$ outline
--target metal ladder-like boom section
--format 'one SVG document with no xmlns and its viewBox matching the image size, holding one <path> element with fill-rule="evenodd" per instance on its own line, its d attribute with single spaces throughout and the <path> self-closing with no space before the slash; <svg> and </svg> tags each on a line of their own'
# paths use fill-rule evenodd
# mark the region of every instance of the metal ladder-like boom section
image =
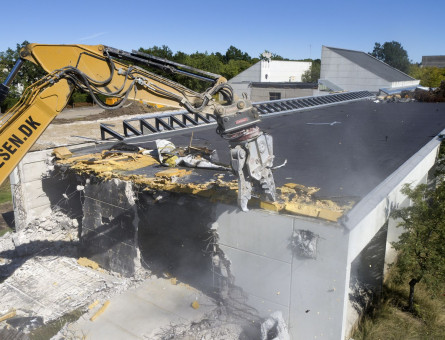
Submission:
<svg viewBox="0 0 445 340">
<path fill-rule="evenodd" d="M 136 118 L 128 119 L 123 121 L 123 134 L 119 133 L 114 130 L 107 124 L 100 124 L 101 134 L 101 139 L 104 140 L 111 137 L 121 140 L 133 137 L 145 135 L 153 135 L 168 131 L 186 129 L 200 126 L 217 124 L 215 120 L 210 114 L 192 113 L 185 111 L 180 111 L 151 114 Z M 271 116 L 279 115 L 296 112 L 354 101 L 361 100 L 374 97 L 375 95 L 368 91 L 359 91 L 355 92 L 349 92 L 317 96 L 278 100 L 253 103 L 253 105 L 258 111 L 262 119 Z"/>
</svg>

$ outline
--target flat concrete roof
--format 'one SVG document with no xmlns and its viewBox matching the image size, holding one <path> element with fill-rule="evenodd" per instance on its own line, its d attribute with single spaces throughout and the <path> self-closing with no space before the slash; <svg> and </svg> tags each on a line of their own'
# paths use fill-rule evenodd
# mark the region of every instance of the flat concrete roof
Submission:
<svg viewBox="0 0 445 340">
<path fill-rule="evenodd" d="M 365 100 L 279 116 L 264 117 L 260 125 L 263 130 L 271 134 L 274 139 L 275 166 L 281 164 L 287 159 L 287 165 L 274 171 L 277 187 L 290 182 L 321 188 L 316 197 L 322 198 L 362 198 L 367 194 L 445 128 L 445 103 L 422 103 L 418 102 L 400 103 L 375 103 L 370 100 Z M 221 162 L 229 164 L 228 143 L 215 133 L 215 126 L 209 126 L 194 131 L 193 146 L 204 146 L 217 150 Z M 192 131 L 184 131 L 169 132 L 165 135 L 177 146 L 189 146 Z M 147 142 L 136 144 L 149 149 L 155 148 L 152 141 L 163 136 L 147 136 Z M 211 170 L 195 169 L 194 171 L 208 178 L 215 173 Z M 81 152 L 97 152 L 97 148 Z M 193 176 L 187 180 L 192 181 L 198 177 Z"/>
</svg>

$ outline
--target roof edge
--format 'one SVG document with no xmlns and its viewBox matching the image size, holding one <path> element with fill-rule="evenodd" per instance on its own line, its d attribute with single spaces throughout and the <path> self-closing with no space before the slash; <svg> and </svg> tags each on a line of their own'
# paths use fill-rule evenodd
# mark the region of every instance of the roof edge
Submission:
<svg viewBox="0 0 445 340">
<path fill-rule="evenodd" d="M 398 192 L 403 184 L 405 179 L 410 176 L 419 164 L 419 160 L 423 160 L 428 157 L 428 155 L 440 146 L 441 142 L 439 136 L 445 134 L 445 130 L 442 130 L 419 150 L 409 158 L 398 168 L 393 172 L 355 205 L 347 214 L 340 223 L 349 230 L 353 230 L 358 224 L 361 221 L 369 215 L 384 201 L 389 202 L 389 197 L 397 191 Z"/>
</svg>

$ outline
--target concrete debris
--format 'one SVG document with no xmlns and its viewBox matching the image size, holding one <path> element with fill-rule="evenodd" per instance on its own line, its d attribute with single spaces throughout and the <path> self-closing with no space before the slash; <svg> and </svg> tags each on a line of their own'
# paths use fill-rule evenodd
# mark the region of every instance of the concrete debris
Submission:
<svg viewBox="0 0 445 340">
<path fill-rule="evenodd" d="M 423 88 L 419 87 L 412 91 L 403 91 L 399 94 L 389 95 L 382 95 L 377 97 L 377 101 L 383 102 L 396 102 L 405 103 L 414 101 L 425 102 L 445 102 L 445 81 L 442 81 L 439 87 L 435 88 Z"/>
<path fill-rule="evenodd" d="M 53 151 L 54 156 L 58 159 L 66 159 L 72 157 L 72 154 L 67 147 L 58 147 L 60 148 L 55 148 Z"/>
<path fill-rule="evenodd" d="M 287 326 L 285 322 L 281 311 L 277 311 L 272 313 L 269 318 L 264 321 L 261 325 L 261 340 L 291 340 L 288 331 Z"/>
<path fill-rule="evenodd" d="M 16 316 L 16 311 L 14 310 L 12 310 L 10 311 L 5 314 L 1 316 L 0 317 L 0 322 L 1 322 L 5 320 L 9 319 Z"/>
<path fill-rule="evenodd" d="M 197 155 L 188 155 L 183 157 L 179 157 L 176 163 L 176 165 L 189 167 L 194 168 L 212 169 L 229 171 L 232 170 L 228 167 L 227 167 L 220 165 L 215 164 Z"/>
<path fill-rule="evenodd" d="M 374 101 L 374 103 L 389 103 L 393 102 L 398 103 L 405 103 L 415 101 L 414 94 L 414 92 L 405 91 L 401 93 L 403 94 L 386 95 L 382 95 L 377 97 L 377 100 Z"/>
<path fill-rule="evenodd" d="M 89 311 L 90 310 L 94 308 L 99 304 L 99 300 L 96 300 L 88 306 Z"/>
<path fill-rule="evenodd" d="M 108 153 L 86 155 L 58 161 L 57 165 L 84 177 L 90 175 L 102 180 L 109 180 L 115 178 L 130 182 L 135 186 L 144 190 L 169 192 L 194 195 L 207 198 L 212 202 L 218 202 L 237 205 L 237 196 L 238 185 L 237 180 L 226 180 L 231 177 L 216 170 L 213 179 L 206 181 L 197 181 L 195 170 L 187 170 L 175 167 L 157 172 L 156 167 L 160 164 L 153 156 L 136 153 L 126 153 L 124 158 L 111 162 L 114 158 L 110 156 L 106 158 L 107 162 L 102 162 L 103 158 Z M 273 203 L 263 201 L 257 198 L 250 201 L 251 208 L 259 208 L 276 212 L 309 216 L 335 222 L 340 218 L 349 207 L 339 205 L 332 201 L 315 199 L 314 194 L 320 189 L 312 187 L 307 187 L 294 183 L 289 183 L 277 188 L 278 201 Z M 152 169 L 147 172 L 153 175 L 132 174 L 128 173 L 133 170 L 147 168 Z M 174 156 L 178 159 L 183 156 Z M 179 182 L 178 178 L 182 178 Z"/>
<path fill-rule="evenodd" d="M 152 337 L 146 339 L 173 340 L 189 340 L 193 339 L 206 340 L 221 339 L 228 340 L 251 339 L 260 339 L 260 333 L 261 322 L 259 319 L 242 316 L 243 312 L 239 309 L 236 313 L 225 307 L 220 307 L 205 315 L 200 321 L 183 324 L 174 324 L 164 328 Z M 288 340 L 289 338 L 280 338 Z"/>
<path fill-rule="evenodd" d="M 442 81 L 439 87 L 437 88 L 433 88 L 428 91 L 417 89 L 414 93 L 414 97 L 417 101 L 430 102 L 445 102 L 445 81 Z"/>
<path fill-rule="evenodd" d="M 79 308 L 85 308 L 96 300 L 105 300 L 111 295 L 121 292 L 138 284 L 149 275 L 143 268 L 133 278 L 124 278 L 117 274 L 103 270 L 99 271 L 83 266 L 77 263 L 79 242 L 78 233 L 78 221 L 57 210 L 45 218 L 39 218 L 29 223 L 27 227 L 13 234 L 9 233 L 0 238 L 0 258 L 4 259 L 0 264 L 0 316 L 0 329 L 4 327 L 6 323 L 17 330 L 28 332 Z M 16 316 L 6 319 L 11 311 L 15 312 Z"/>
<path fill-rule="evenodd" d="M 99 269 L 99 264 L 97 263 L 96 262 L 84 257 L 82 257 L 77 260 L 77 262 L 78 264 L 85 267 L 88 267 L 95 270 Z"/>
<path fill-rule="evenodd" d="M 169 159 L 172 157 L 174 157 L 173 153 L 176 149 L 176 146 L 171 142 L 167 140 L 159 139 L 158 138 L 155 142 L 156 144 L 157 152 L 160 163 L 164 163 L 165 158 Z"/>
<path fill-rule="evenodd" d="M 294 253 L 298 256 L 302 257 L 315 259 L 317 255 L 317 248 L 318 240 L 319 236 L 312 232 L 308 230 L 295 230 L 292 236 L 291 247 Z"/>
<path fill-rule="evenodd" d="M 106 301 L 99 309 L 90 319 L 90 321 L 94 321 L 95 320 L 102 314 L 103 314 L 108 307 L 110 303 L 110 301 Z"/>
<path fill-rule="evenodd" d="M 157 152 L 157 156 L 161 164 L 170 167 L 183 166 L 193 168 L 213 169 L 216 170 L 230 171 L 231 167 L 216 164 L 213 162 L 217 160 L 216 153 L 206 148 L 194 147 L 190 146 L 186 148 L 178 148 L 171 142 L 167 140 L 160 140 L 156 140 Z M 147 150 L 142 150 L 142 154 L 147 154 Z M 150 154 L 154 155 L 152 151 Z"/>
</svg>

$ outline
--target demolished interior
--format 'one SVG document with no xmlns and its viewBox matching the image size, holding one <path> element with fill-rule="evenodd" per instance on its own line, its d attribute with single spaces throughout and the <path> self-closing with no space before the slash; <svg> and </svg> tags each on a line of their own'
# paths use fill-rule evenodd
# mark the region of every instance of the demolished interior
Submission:
<svg viewBox="0 0 445 340">
<path fill-rule="evenodd" d="M 99 339 L 114 336 L 134 338 L 185 339 L 191 335 L 206 339 L 278 339 L 323 337 L 338 338 L 347 333 L 349 293 L 357 274 L 355 268 L 365 271 L 354 254 L 360 252 L 351 241 L 354 226 L 362 226 L 352 218 L 376 187 L 393 174 L 445 127 L 442 106 L 419 107 L 419 103 L 395 103 L 378 105 L 370 101 L 362 101 L 263 121 L 264 129 L 274 135 L 276 147 L 276 170 L 278 202 L 271 203 L 256 197 L 250 201 L 248 213 L 241 212 L 237 207 L 237 182 L 228 167 L 227 144 L 213 137 L 213 128 L 193 133 L 184 132 L 164 138 L 174 146 L 166 152 L 161 152 L 154 136 L 143 143 L 106 143 L 66 149 L 55 149 L 52 155 L 44 157 L 48 163 L 39 194 L 48 196 L 52 213 L 32 220 L 15 233 L 0 239 L 1 315 L 14 315 L 0 321 L 11 326 L 3 333 L 36 331 L 54 321 L 64 325 L 57 336 Z M 17 196 L 16 213 L 20 214 L 20 203 L 30 198 Z M 177 165 L 180 158 L 186 158 L 186 165 Z M 364 239 L 371 243 L 374 235 L 365 235 Z M 80 313 L 69 320 L 69 315 L 76 311 Z M 379 255 L 379 263 L 384 260 L 385 253 Z M 366 210 L 378 204 L 367 203 Z"/>
</svg>

